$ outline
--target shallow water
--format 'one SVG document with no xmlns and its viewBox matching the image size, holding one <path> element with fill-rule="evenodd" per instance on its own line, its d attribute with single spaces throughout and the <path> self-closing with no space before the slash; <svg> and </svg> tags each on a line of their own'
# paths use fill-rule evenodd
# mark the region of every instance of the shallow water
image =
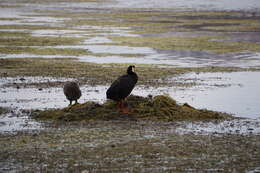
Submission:
<svg viewBox="0 0 260 173">
<path fill-rule="evenodd" d="M 89 30 L 93 30 L 97 31 L 98 35 L 85 41 L 84 45 L 68 46 L 60 46 L 56 48 L 78 48 L 85 49 L 94 53 L 107 53 L 118 54 L 118 56 L 101 57 L 87 56 L 82 56 L 78 59 L 85 62 L 104 63 L 125 63 L 148 64 L 165 64 L 184 67 L 219 66 L 232 66 L 245 67 L 260 66 L 260 53 L 243 52 L 242 54 L 228 54 L 218 55 L 204 52 L 186 51 L 176 51 L 172 52 L 162 51 L 157 51 L 153 49 L 144 47 L 110 46 L 97 45 L 112 42 L 106 37 L 110 36 L 138 36 L 128 32 L 132 29 L 125 27 L 106 27 L 82 25 L 68 30 L 7 30 L 10 32 L 30 32 L 33 36 L 76 37 L 83 37 L 88 36 Z M 188 103 L 197 108 L 203 108 L 231 113 L 238 117 L 256 118 L 260 117 L 260 111 L 259 106 L 260 102 L 258 98 L 259 94 L 260 83 L 258 80 L 260 72 L 238 72 L 236 73 L 205 73 L 197 74 L 193 73 L 182 76 L 177 79 L 169 79 L 171 80 L 200 83 L 201 85 L 189 88 L 167 87 L 154 88 L 150 87 L 138 86 L 134 89 L 133 94 L 144 96 L 151 95 L 167 94 L 171 96 L 180 103 Z M 120 0 L 113 0 L 105 3 L 47 3 L 43 1 L 38 4 L 28 3 L 22 8 L 1 8 L 0 13 L 0 18 L 17 18 L 17 20 L 1 20 L 0 25 L 35 25 L 62 26 L 62 22 L 68 19 L 43 16 L 29 16 L 35 14 L 34 10 L 70 10 L 79 12 L 97 8 L 141 8 L 167 10 L 171 9 L 178 10 L 200 10 L 213 11 L 217 10 L 226 11 L 238 11 L 240 10 L 252 13 L 257 12 L 253 15 L 259 16 L 260 0 L 191 0 L 187 1 L 179 0 L 174 1 L 168 0 L 134 0 L 130 1 Z M 25 109 L 36 109 L 59 108 L 67 106 L 68 102 L 65 97 L 61 88 L 56 87 L 39 89 L 40 88 L 29 88 L 1 87 L 7 83 L 11 83 L 15 81 L 18 85 L 22 82 L 17 79 L 10 79 L 0 80 L 0 107 L 11 107 L 16 110 Z M 0 119 L 0 131 L 31 129 L 26 127 L 39 128 L 39 124 L 29 125 L 36 122 L 27 119 L 26 117 L 18 117 L 13 114 L 8 114 Z M 101 102 L 105 101 L 105 92 L 108 86 L 80 86 L 83 94 L 79 101 L 81 103 L 91 100 Z M 219 133 L 225 133 L 228 131 L 222 131 L 222 126 L 227 127 L 227 124 L 216 125 L 208 124 L 212 129 L 199 124 L 188 124 L 185 128 L 194 132 L 204 133 L 217 131 Z M 58 58 L 63 58 L 67 56 L 51 55 L 41 55 L 21 54 L 17 55 L 9 54 L 7 55 L 1 55 L 1 58 L 29 57 Z M 244 124 L 238 133 L 249 133 L 251 132 L 259 134 L 259 124 L 252 123 Z M 257 42 L 259 40 L 255 33 L 248 37 L 248 33 L 243 33 L 246 37 L 239 33 L 232 38 L 234 41 L 246 41 L 244 40 Z M 121 57 L 120 54 L 138 54 L 147 54 L 143 57 L 138 57 L 131 58 Z M 9 1 L 5 0 L 2 4 L 6 4 L 19 5 L 20 1 L 18 0 Z M 26 78 L 26 82 L 38 82 L 43 80 Z M 232 131 L 237 133 L 239 124 Z M 253 125 L 255 130 L 249 130 Z M 3 28 L 0 32 L 7 32 Z M 84 29 L 84 32 L 77 30 L 78 29 Z M 55 80 L 62 81 L 62 79 L 52 79 Z"/>
<path fill-rule="evenodd" d="M 147 8 L 168 9 L 172 8 L 177 9 L 208 10 L 219 10 L 236 11 L 241 10 L 246 11 L 250 10 L 251 11 L 259 11 L 260 7 L 260 0 L 214 0 L 216 1 L 210 0 L 173 0 L 175 1 L 169 0 L 134 0 L 130 1 L 120 0 L 111 0 L 100 3 L 98 2 L 80 2 L 74 3 L 60 2 L 50 3 L 42 1 L 43 2 L 39 1 L 39 3 L 22 3 L 18 0 L 11 1 L 3 1 L 3 5 L 6 5 L 16 3 L 17 5 L 22 4 L 26 4 L 27 8 L 31 8 L 36 10 L 39 9 L 60 9 L 60 8 L 64 9 L 83 10 L 89 8 Z"/>
<path fill-rule="evenodd" d="M 231 73 L 198 73 L 200 74 L 192 73 L 186 74 L 177 78 L 169 79 L 170 80 L 174 80 L 177 82 L 192 83 L 190 84 L 196 83 L 197 85 L 193 87 L 162 87 L 156 88 L 150 87 L 145 89 L 142 93 L 149 94 L 149 93 L 154 95 L 165 94 L 169 95 L 180 103 L 187 103 L 196 108 L 201 109 L 205 109 L 217 111 L 230 113 L 237 117 L 254 118 L 260 118 L 260 98 L 259 100 L 260 92 L 260 82 L 259 80 L 260 72 L 233 72 Z M 136 91 L 134 89 L 134 94 Z"/>
<path fill-rule="evenodd" d="M 117 46 L 89 45 L 79 45 L 77 46 L 57 46 L 54 48 L 66 48 L 83 49 L 90 52 L 100 54 L 98 53 L 111 54 L 115 54 L 112 56 L 99 57 L 93 56 L 76 56 L 54 55 L 46 55 L 26 54 L 28 53 L 20 54 L 0 54 L 1 58 L 5 59 L 6 58 L 73 58 L 82 62 L 87 62 L 101 64 L 119 63 L 126 64 L 148 64 L 167 65 L 179 67 L 204 67 L 208 66 L 233 67 L 240 67 L 245 68 L 252 67 L 256 67 L 260 66 L 260 53 L 252 53 L 240 55 L 230 55 L 228 61 L 224 56 L 215 56 L 211 58 L 195 57 L 190 56 L 183 54 L 170 55 L 165 53 L 158 53 L 154 50 L 150 48 L 140 47 Z M 144 56 L 132 57 L 123 57 L 119 55 L 126 54 L 133 55 L 138 53 L 144 54 Z M 94 42 L 98 42 L 98 40 L 90 40 Z M 44 48 L 50 48 L 49 46 Z M 33 47 L 38 47 L 36 46 L 30 46 Z"/>
<path fill-rule="evenodd" d="M 64 48 L 81 49 L 85 49 L 90 51 L 94 53 L 100 53 L 117 54 L 137 54 L 141 53 L 145 54 L 149 53 L 153 53 L 155 52 L 152 48 L 140 47 L 136 47 L 122 46 L 104 45 L 78 45 L 76 46 L 54 46 L 54 48 Z"/>
<path fill-rule="evenodd" d="M 209 0 L 173 0 L 175 1 L 169 0 L 134 0 L 130 1 L 120 0 L 113 0 L 108 2 L 100 3 L 59 3 L 60 7 L 73 9 L 96 8 L 137 8 L 162 9 L 177 9 L 181 10 L 183 9 L 188 10 L 186 9 L 195 10 L 219 10 L 224 11 L 222 10 L 231 11 L 236 11 L 241 10 L 246 11 L 250 10 L 251 11 L 259 11 L 260 7 L 260 1 L 258 0 L 215 0 L 217 1 Z"/>
<path fill-rule="evenodd" d="M 20 112 L 17 110 L 14 111 L 17 113 L 9 113 L 1 115 L 0 116 L 0 133 L 5 133 L 17 131 L 26 130 L 33 130 L 42 128 L 41 123 L 35 121 L 30 119 L 26 116 L 22 116 L 22 114 L 17 112 Z"/>
<path fill-rule="evenodd" d="M 88 47 L 91 52 L 98 53 L 111 53 L 118 54 L 119 56 L 93 57 L 95 56 L 83 56 L 79 57 L 79 61 L 86 62 L 98 63 L 102 64 L 107 63 L 128 63 L 128 64 L 132 63 L 137 64 L 158 64 L 169 65 L 179 67 L 199 67 L 212 66 L 231 67 L 229 66 L 238 67 L 255 67 L 260 66 L 260 53 L 253 53 L 255 54 L 250 53 L 241 55 L 207 55 L 206 52 L 203 56 L 199 56 L 203 53 L 195 55 L 197 53 L 188 52 L 184 53 L 178 52 L 172 54 L 162 53 L 155 52 L 155 50 L 149 48 L 145 48 L 114 46 L 107 47 L 108 46 L 96 46 L 93 50 L 93 45 L 92 47 Z M 120 58 L 120 54 L 134 54 L 139 52 L 146 54 L 145 56 L 127 58 L 129 57 L 121 57 Z M 115 49 L 113 51 L 108 49 L 112 47 Z M 227 56 L 230 58 L 227 60 Z M 101 48 L 104 47 L 104 49 Z"/>
<path fill-rule="evenodd" d="M 259 100 L 260 92 L 260 82 L 259 80 L 260 72 L 235 72 L 231 73 L 201 73 L 199 74 L 193 73 L 182 76 L 179 80 L 189 82 L 202 83 L 202 86 L 197 86 L 183 90 L 180 90 L 175 93 L 170 94 L 177 100 L 181 102 L 186 102 L 193 106 L 197 108 L 205 108 L 211 110 L 226 112 L 234 114 L 236 116 L 251 118 L 260 118 L 260 98 Z"/>
<path fill-rule="evenodd" d="M 260 118 L 260 102 L 259 95 L 260 81 L 256 79 L 260 77 L 260 72 L 233 72 L 231 73 L 191 73 L 183 75 L 177 78 L 167 79 L 169 80 L 173 80 L 177 82 L 196 84 L 194 87 L 160 87 L 156 88 L 152 87 L 138 86 L 131 93 L 135 95 L 146 96 L 150 94 L 154 95 L 168 94 L 180 103 L 187 103 L 196 108 L 205 109 L 230 113 L 237 117 L 256 118 Z M 10 107 L 24 109 L 34 109 L 59 108 L 67 106 L 68 102 L 64 96 L 62 88 L 53 87 L 43 88 L 42 89 L 27 87 L 23 88 L 23 83 L 56 82 L 54 81 L 63 82 L 65 79 L 31 77 L 29 78 L 25 78 L 25 81 L 20 81 L 19 78 L 3 78 L 0 83 L 0 106 L 5 107 Z M 93 101 L 104 102 L 106 98 L 105 92 L 109 86 L 92 86 L 84 85 L 86 86 L 81 86 L 82 96 L 79 100 L 80 104 L 91 100 Z M 19 87 L 19 90 L 15 87 L 2 87 L 12 83 L 16 83 Z"/>
<path fill-rule="evenodd" d="M 109 36 L 122 36 L 137 37 L 140 35 L 132 34 L 130 27 L 111 27 L 82 25 L 80 26 L 70 26 L 69 28 L 60 30 L 51 29 L 45 30 L 10 30 L 11 32 L 18 31 L 31 33 L 32 36 L 73 37 L 91 37 L 79 45 L 71 45 L 51 47 L 49 48 L 71 48 L 88 50 L 93 53 L 118 54 L 118 56 L 103 57 L 85 56 L 78 57 L 80 61 L 86 62 L 103 63 L 124 63 L 147 64 L 165 64 L 174 66 L 185 67 L 221 66 L 228 66 L 247 67 L 260 66 L 260 54 L 250 52 L 223 54 L 217 54 L 205 52 L 193 51 L 161 51 L 146 47 L 134 47 L 110 45 L 99 45 L 110 43 Z M 64 26 L 63 22 L 71 18 L 63 18 L 46 16 L 42 16 L 37 13 L 37 9 L 41 11 L 48 10 L 66 10 L 70 9 L 74 12 L 80 12 L 88 10 L 96 10 L 100 12 L 107 9 L 99 9 L 102 8 L 109 8 L 113 7 L 124 8 L 156 8 L 159 10 L 172 8 L 175 10 L 180 8 L 184 9 L 207 10 L 246 10 L 250 9 L 251 13 L 260 7 L 260 1 L 256 0 L 231 0 L 236 1 L 235 5 L 230 6 L 231 1 L 225 0 L 212 1 L 210 0 L 193 0 L 185 1 L 179 0 L 175 1 L 165 0 L 161 1 L 155 0 L 136 0 L 130 1 L 118 0 L 114 0 L 103 3 L 91 3 L 55 2 L 51 3 L 47 2 L 39 2 L 39 4 L 19 1 L 20 0 L 14 0 L 10 1 L 3 1 L 3 5 L 6 4 L 16 5 L 23 4 L 22 8 L 1 8 L 0 13 L 1 18 L 15 17 L 18 20 L 1 20 L 0 25 L 21 25 Z M 244 33 L 238 33 L 234 34 L 231 40 L 236 41 L 249 41 L 257 42 L 259 33 L 255 32 L 246 32 Z M 1 58 L 20 57 L 26 57 L 27 54 L 21 54 L 17 55 L 9 54 L 0 54 Z M 121 57 L 120 54 L 144 54 L 144 57 Z M 56 55 L 29 55 L 28 57 L 56 58 Z M 192 35 L 195 33 L 183 32 L 177 32 L 169 35 Z M 6 29 L 2 29 L 0 32 L 6 32 Z M 198 34 L 206 34 L 204 32 Z"/>
<path fill-rule="evenodd" d="M 125 7 L 130 8 L 174 8 L 178 9 L 179 8 L 187 9 L 206 10 L 229 10 L 227 11 L 234 10 L 253 10 L 257 11 L 260 7 L 260 1 L 258 0 L 214 0 L 216 1 L 210 0 L 174 0 L 176 1 L 168 0 L 159 1 L 157 0 L 135 0 L 129 1 L 121 0 L 117 0 L 117 4 L 113 5 L 116 7 L 125 8 Z"/>
<path fill-rule="evenodd" d="M 242 120 L 226 121 L 222 123 L 207 123 L 203 122 L 193 123 L 184 123 L 181 128 L 177 128 L 176 132 L 181 133 L 193 133 L 205 135 L 210 134 L 221 134 L 225 133 L 240 134 L 260 134 L 260 111 L 259 107 L 260 101 L 258 97 L 260 93 L 255 93 L 260 86 L 260 82 L 256 82 L 257 77 L 259 77 L 260 72 L 235 72 L 231 73 L 199 73 L 201 74 L 192 73 L 186 74 L 177 78 L 167 79 L 178 82 L 191 83 L 197 83 L 198 85 L 189 88 L 173 87 L 161 87 L 157 88 L 141 86 L 137 86 L 131 94 L 146 96 L 150 94 L 154 95 L 168 94 L 181 104 L 186 102 L 196 108 L 206 108 L 206 109 L 231 113 L 238 117 L 244 117 L 249 119 Z M 61 82 L 74 79 L 32 77 L 29 77 L 22 81 L 21 78 L 2 78 L 0 81 L 0 107 L 11 107 L 16 112 L 7 114 L 0 118 L 0 131 L 5 132 L 24 130 L 37 129 L 41 128 L 41 124 L 29 119 L 25 116 L 20 115 L 18 110 L 25 109 L 38 109 L 59 108 L 66 107 L 69 103 L 64 96 L 62 88 L 55 87 L 38 89 L 33 87 L 27 87 L 23 88 L 24 84 L 47 82 Z M 94 101 L 102 103 L 106 100 L 105 93 L 108 86 L 86 86 L 81 86 L 82 96 L 79 100 L 80 104 L 89 101 Z M 9 87 L 8 84 L 16 83 L 21 88 Z"/>
<path fill-rule="evenodd" d="M 36 36 L 36 37 L 40 36 L 45 37 L 43 36 L 50 37 L 78 37 L 83 37 L 86 32 L 87 31 L 71 30 L 34 30 L 36 31 L 32 31 L 31 34 L 32 36 Z"/>
<path fill-rule="evenodd" d="M 41 109 L 56 108 L 60 108 L 68 106 L 69 102 L 66 98 L 63 92 L 63 87 L 56 88 L 58 87 L 37 88 L 33 87 L 23 87 L 27 84 L 34 83 L 57 82 L 71 81 L 74 79 L 56 78 L 52 78 L 30 77 L 26 77 L 25 80 L 20 81 L 20 78 L 3 78 L 0 82 L 0 107 L 9 107 L 17 109 Z M 108 86 L 81 86 L 82 96 L 79 101 L 81 103 L 88 101 L 96 101 L 100 102 L 104 101 L 105 97 L 105 92 Z M 13 85 L 14 82 L 16 84 L 12 87 L 4 87 L 9 85 Z M 20 86 L 18 90 L 16 86 Z"/>
</svg>

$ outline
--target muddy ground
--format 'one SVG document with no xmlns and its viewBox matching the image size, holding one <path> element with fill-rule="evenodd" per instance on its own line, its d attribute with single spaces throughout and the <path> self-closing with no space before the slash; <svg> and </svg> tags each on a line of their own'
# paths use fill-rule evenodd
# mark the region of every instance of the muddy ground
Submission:
<svg viewBox="0 0 260 173">
<path fill-rule="evenodd" d="M 13 134 L 1 134 L 1 165 L 1 172 L 87 172 L 245 172 L 250 171 L 255 172 L 259 171 L 260 155 L 259 144 L 259 136 L 255 135 L 224 134 L 220 135 L 216 134 L 205 135 L 185 134 L 176 133 L 175 130 L 179 125 L 174 122 L 168 123 L 149 121 L 134 122 L 125 119 L 113 121 L 96 121 L 91 123 L 61 124 L 63 125 L 56 124 L 60 128 L 50 128 L 42 130 L 20 132 Z"/>
<path fill-rule="evenodd" d="M 136 64 L 139 77 L 139 94 L 151 87 L 179 87 L 183 89 L 200 85 L 209 85 L 198 82 L 190 82 L 171 79 L 187 73 L 255 71 L 259 71 L 260 63 L 260 47 L 259 43 L 260 23 L 260 16 L 257 10 L 246 11 L 242 10 L 208 10 L 204 8 L 192 9 L 180 6 L 176 8 L 140 8 L 132 1 L 129 9 L 122 0 L 117 3 L 113 1 L 91 0 L 75 0 L 71 1 L 63 0 L 48 1 L 14 0 L 2 0 L 0 4 L 0 91 L 5 98 L 1 98 L 0 107 L 0 172 L 251 172 L 260 172 L 260 124 L 258 119 L 204 120 L 185 119 L 185 121 L 164 119 L 158 120 L 142 120 L 123 115 L 111 119 L 86 121 L 82 119 L 76 122 L 32 120 L 27 118 L 34 109 L 47 109 L 55 107 L 61 108 L 66 107 L 67 103 L 62 94 L 55 95 L 55 101 L 43 97 L 53 90 L 61 88 L 66 80 L 77 80 L 92 101 L 101 95 L 108 85 L 118 76 L 125 72 L 126 67 L 130 64 Z M 33 92 L 37 92 L 43 98 L 44 102 L 37 103 L 37 98 L 31 98 L 27 105 L 22 104 Z M 14 102 L 10 100 L 12 94 L 17 94 L 20 98 Z M 230 87 L 215 84 L 213 88 Z"/>
</svg>

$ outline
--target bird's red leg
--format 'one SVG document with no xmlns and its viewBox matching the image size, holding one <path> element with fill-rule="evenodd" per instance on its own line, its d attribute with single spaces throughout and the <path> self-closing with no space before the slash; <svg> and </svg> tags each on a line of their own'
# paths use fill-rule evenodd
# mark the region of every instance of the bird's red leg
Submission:
<svg viewBox="0 0 260 173">
<path fill-rule="evenodd" d="M 129 111 L 126 101 L 126 99 L 125 99 L 123 100 L 122 101 L 122 113 L 127 114 L 129 114 L 130 111 Z"/>
<path fill-rule="evenodd" d="M 120 113 L 122 110 L 121 111 L 122 107 L 122 101 L 121 100 L 117 103 L 117 107 Z"/>
</svg>

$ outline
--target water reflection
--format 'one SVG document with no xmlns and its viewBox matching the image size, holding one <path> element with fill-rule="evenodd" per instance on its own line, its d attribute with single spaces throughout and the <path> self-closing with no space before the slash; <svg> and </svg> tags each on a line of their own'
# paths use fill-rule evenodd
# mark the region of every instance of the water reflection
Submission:
<svg viewBox="0 0 260 173">
<path fill-rule="evenodd" d="M 179 90 L 174 93 L 169 93 L 177 100 L 181 102 L 187 102 L 193 106 L 197 108 L 204 108 L 217 111 L 221 111 L 231 113 L 237 116 L 252 118 L 260 117 L 260 89 L 260 82 L 259 80 L 260 72 L 234 72 L 232 73 L 201 73 L 199 74 L 193 73 L 182 76 L 179 80 L 188 82 L 192 82 L 201 83 L 202 85 L 197 86 L 183 90 Z M 217 86 L 223 86 L 221 87 L 215 87 Z"/>
</svg>

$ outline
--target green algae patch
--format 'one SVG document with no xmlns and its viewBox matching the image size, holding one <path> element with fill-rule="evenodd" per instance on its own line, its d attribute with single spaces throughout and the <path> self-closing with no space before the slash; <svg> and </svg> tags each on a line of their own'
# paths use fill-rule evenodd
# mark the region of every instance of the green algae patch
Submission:
<svg viewBox="0 0 260 173">
<path fill-rule="evenodd" d="M 13 46 L 50 46 L 65 45 L 69 45 L 78 44 L 86 38 L 75 38 L 61 37 L 57 38 L 53 37 L 39 37 L 27 36 L 29 37 L 22 38 L 18 37 L 16 38 L 10 37 L 12 38 L 0 38 L 0 45 Z"/>
<path fill-rule="evenodd" d="M 67 28 L 61 27 L 55 27 L 47 25 L 31 25 L 25 24 L 23 25 L 0 25 L 0 29 L 2 30 L 3 28 L 4 30 L 11 29 L 26 30 L 63 30 Z"/>
<path fill-rule="evenodd" d="M 37 111 L 32 114 L 34 118 L 42 120 L 50 120 L 73 121 L 79 121 L 102 120 L 114 120 L 120 117 L 133 120 L 160 120 L 164 121 L 185 120 L 218 120 L 231 118 L 231 116 L 225 113 L 215 112 L 207 110 L 198 110 L 187 104 L 181 105 L 177 104 L 175 100 L 168 96 L 161 95 L 153 97 L 144 97 L 131 95 L 128 99 L 127 103 L 130 110 L 130 114 L 126 115 L 122 115 L 117 109 L 116 103 L 112 101 L 108 101 L 103 104 L 92 102 L 87 102 L 83 104 L 78 104 L 74 105 L 61 109 L 57 109 L 41 111 Z"/>
<path fill-rule="evenodd" d="M 26 32 L 0 32 L 0 38 L 9 38 L 7 37 L 12 38 L 22 37 L 26 37 L 30 36 L 30 34 Z"/>
<path fill-rule="evenodd" d="M 3 114 L 7 113 L 8 111 L 8 109 L 6 108 L 0 107 L 0 115 Z"/>
<path fill-rule="evenodd" d="M 62 48 L 41 48 L 23 47 L 0 47 L 0 53 L 3 54 L 26 54 L 43 55 L 56 55 L 71 56 L 88 55 L 91 53 L 87 50 L 83 49 Z"/>
</svg>

